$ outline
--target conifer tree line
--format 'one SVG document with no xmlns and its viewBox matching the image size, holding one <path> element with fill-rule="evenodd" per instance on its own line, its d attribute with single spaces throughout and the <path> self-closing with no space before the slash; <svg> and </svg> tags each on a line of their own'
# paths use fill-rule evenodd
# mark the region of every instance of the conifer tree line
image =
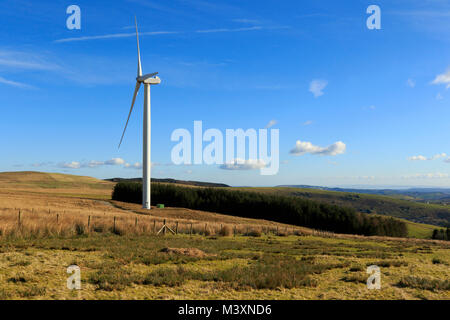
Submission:
<svg viewBox="0 0 450 320">
<path fill-rule="evenodd" d="M 450 228 L 447 227 L 446 230 L 442 229 L 435 229 L 433 230 L 432 239 L 441 240 L 443 240 L 450 241 Z"/>
<path fill-rule="evenodd" d="M 161 204 L 171 207 L 180 207 L 213 212 L 248 218 L 261 219 L 339 233 L 403 237 L 407 237 L 407 226 L 403 221 L 389 217 L 370 215 L 357 212 L 353 208 L 342 207 L 296 197 L 272 195 L 249 191 L 238 191 L 215 188 L 184 187 L 166 184 L 152 183 L 151 187 L 152 197 L 152 205 Z M 112 200 L 135 203 L 142 203 L 142 183 L 120 182 L 114 187 Z"/>
</svg>

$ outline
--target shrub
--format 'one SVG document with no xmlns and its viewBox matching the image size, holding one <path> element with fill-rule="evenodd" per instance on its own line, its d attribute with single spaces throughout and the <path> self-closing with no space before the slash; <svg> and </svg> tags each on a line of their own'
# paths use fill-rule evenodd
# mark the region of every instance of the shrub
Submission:
<svg viewBox="0 0 450 320">
<path fill-rule="evenodd" d="M 86 228 L 84 224 L 79 222 L 78 221 L 75 225 L 75 231 L 76 235 L 81 236 L 81 235 L 85 235 L 86 233 Z"/>
<path fill-rule="evenodd" d="M 33 286 L 19 291 L 19 296 L 26 298 L 31 297 L 37 296 L 41 296 L 45 294 L 46 293 L 46 289 L 45 287 L 41 287 Z"/>
<path fill-rule="evenodd" d="M 102 224 L 95 224 L 92 226 L 92 230 L 97 233 L 104 233 L 107 229 L 106 225 Z"/>
<path fill-rule="evenodd" d="M 380 261 L 372 263 L 367 263 L 367 266 L 374 265 L 381 267 L 393 267 L 408 266 L 408 264 L 406 261 L 390 260 L 382 260 L 384 261 Z"/>
<path fill-rule="evenodd" d="M 408 276 L 401 279 L 397 284 L 398 287 L 406 287 L 420 289 L 433 291 L 438 290 L 450 290 L 450 280 L 436 280 L 432 279 L 422 278 L 412 276 Z"/>
<path fill-rule="evenodd" d="M 222 236 L 231 236 L 233 233 L 232 228 L 226 225 L 224 227 L 223 225 L 219 232 L 219 235 Z"/>
<path fill-rule="evenodd" d="M 125 235 L 126 233 L 126 232 L 125 228 L 121 227 L 116 225 L 117 226 L 114 226 L 110 227 L 110 232 L 116 235 L 121 236 Z"/>
<path fill-rule="evenodd" d="M 341 281 L 348 282 L 362 283 L 366 283 L 368 278 L 369 277 L 363 274 L 355 274 L 357 275 L 353 275 L 343 276 L 345 277 L 341 278 Z"/>
<path fill-rule="evenodd" d="M 257 230 L 251 230 L 245 234 L 246 236 L 253 237 L 261 237 L 262 235 L 261 231 Z"/>
<path fill-rule="evenodd" d="M 360 265 L 354 265 L 356 266 L 352 266 L 349 270 L 351 272 L 359 272 L 364 270 L 364 268 Z"/>
</svg>

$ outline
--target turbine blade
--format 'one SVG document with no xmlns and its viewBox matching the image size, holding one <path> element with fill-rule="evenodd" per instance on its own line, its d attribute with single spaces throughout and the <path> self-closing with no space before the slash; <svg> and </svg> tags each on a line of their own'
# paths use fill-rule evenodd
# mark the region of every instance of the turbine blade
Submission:
<svg viewBox="0 0 450 320">
<path fill-rule="evenodd" d="M 141 84 L 140 82 L 136 82 L 136 85 L 133 97 L 131 106 L 126 123 L 118 148 L 120 148 L 122 142 L 124 137 L 124 135 L 126 131 L 129 120 L 133 109 L 137 94 L 139 90 Z"/>
<path fill-rule="evenodd" d="M 140 53 L 139 38 L 138 34 L 137 19 L 135 15 L 136 34 L 137 39 L 137 43 L 138 61 L 138 69 L 137 71 L 138 75 L 137 75 L 138 77 L 142 76 L 142 72 L 141 61 Z"/>
</svg>

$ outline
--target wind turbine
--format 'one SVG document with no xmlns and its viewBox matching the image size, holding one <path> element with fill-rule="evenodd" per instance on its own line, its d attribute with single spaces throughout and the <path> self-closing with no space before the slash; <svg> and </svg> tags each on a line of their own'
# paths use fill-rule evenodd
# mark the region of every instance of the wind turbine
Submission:
<svg viewBox="0 0 450 320">
<path fill-rule="evenodd" d="M 159 84 L 162 80 L 157 76 L 158 72 L 142 75 L 142 71 L 140 54 L 138 30 L 136 16 L 135 19 L 137 44 L 138 62 L 136 84 L 131 106 L 125 126 L 119 145 L 119 149 L 121 144 L 130 118 L 138 92 L 142 83 L 144 86 L 144 106 L 143 129 L 143 205 L 142 203 L 144 209 L 151 209 L 151 114 L 150 91 L 150 86 Z"/>
</svg>

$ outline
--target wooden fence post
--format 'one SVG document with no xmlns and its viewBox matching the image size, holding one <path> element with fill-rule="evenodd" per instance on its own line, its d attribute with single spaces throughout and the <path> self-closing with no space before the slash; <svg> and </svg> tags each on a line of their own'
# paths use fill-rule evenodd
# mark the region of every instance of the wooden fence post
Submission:
<svg viewBox="0 0 450 320">
<path fill-rule="evenodd" d="M 153 233 L 157 232 L 156 231 L 156 220 L 154 220 L 153 229 Z"/>
<path fill-rule="evenodd" d="M 116 216 L 114 216 L 113 229 L 114 234 L 116 231 Z"/>
<path fill-rule="evenodd" d="M 21 212 L 19 209 L 18 216 L 18 225 L 20 228 L 21 222 Z"/>
<path fill-rule="evenodd" d="M 56 217 L 56 221 L 58 224 L 59 220 L 59 214 L 57 214 Z"/>
<path fill-rule="evenodd" d="M 166 228 L 164 228 L 165 224 L 166 226 L 166 221 L 164 218 L 163 224 L 163 235 L 166 235 Z"/>
<path fill-rule="evenodd" d="M 88 231 L 90 227 L 91 216 L 89 214 L 88 219 Z"/>
<path fill-rule="evenodd" d="M 206 236 L 207 230 L 207 223 L 205 223 L 204 235 Z"/>
<path fill-rule="evenodd" d="M 178 220 L 176 223 L 175 233 L 178 234 Z"/>
<path fill-rule="evenodd" d="M 135 227 L 136 229 L 138 223 L 138 219 L 136 216 L 135 221 Z"/>
<path fill-rule="evenodd" d="M 234 238 L 236 235 L 236 226 L 234 226 L 234 231 L 233 229 Z"/>
<path fill-rule="evenodd" d="M 189 232 L 190 236 L 192 236 L 193 226 L 192 221 L 190 224 L 190 234 Z"/>
</svg>

